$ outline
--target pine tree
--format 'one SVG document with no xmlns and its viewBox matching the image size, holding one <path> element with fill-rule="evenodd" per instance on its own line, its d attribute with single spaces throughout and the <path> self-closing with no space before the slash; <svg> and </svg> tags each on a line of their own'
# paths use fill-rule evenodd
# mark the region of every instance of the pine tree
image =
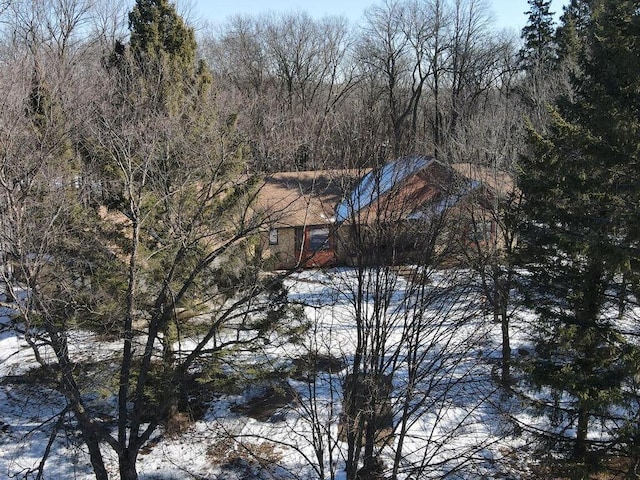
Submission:
<svg viewBox="0 0 640 480">
<path fill-rule="evenodd" d="M 585 54 L 586 38 L 590 18 L 591 4 L 592 0 L 571 0 L 569 4 L 563 7 L 563 13 L 560 18 L 560 24 L 556 32 L 555 37 L 558 50 L 558 60 L 567 64 L 570 70 L 575 74 L 578 69 L 579 56 Z"/>
<path fill-rule="evenodd" d="M 555 101 L 565 85 L 559 81 L 562 77 L 556 63 L 556 48 L 554 36 L 554 29 L 553 14 L 549 9 L 551 0 L 528 0 L 530 7 L 528 13 L 528 23 L 523 29 L 521 35 L 524 41 L 524 45 L 519 52 L 519 67 L 524 74 L 520 80 L 517 90 L 529 111 L 529 117 L 535 128 L 539 128 L 547 122 L 547 105 Z"/>
<path fill-rule="evenodd" d="M 117 42 L 108 64 L 116 67 L 125 76 L 123 83 L 137 96 L 143 93 L 154 109 L 164 109 L 172 113 L 178 113 L 185 107 L 184 102 L 190 97 L 193 89 L 202 95 L 211 83 L 211 74 L 204 61 L 196 58 L 197 45 L 193 28 L 187 26 L 172 4 L 165 0 L 138 0 L 129 15 L 130 42 L 127 46 Z"/>
<path fill-rule="evenodd" d="M 132 51 L 140 63 L 149 62 L 166 56 L 189 72 L 193 73 L 193 69 L 196 50 L 196 43 L 193 29 L 186 26 L 183 19 L 177 13 L 174 6 L 169 4 L 168 0 L 136 0 L 136 3 L 129 15 L 129 28 L 131 32 L 130 40 Z"/>
<path fill-rule="evenodd" d="M 640 148 L 640 53 L 639 37 L 640 14 L 635 1 L 603 0 L 594 6 L 589 25 L 585 55 L 580 56 L 581 75 L 574 78 L 574 96 L 559 102 L 553 113 L 549 132 L 541 134 L 531 131 L 532 154 L 523 159 L 520 185 L 527 199 L 524 209 L 527 219 L 522 233 L 525 256 L 532 275 L 527 294 L 539 317 L 537 344 L 538 357 L 532 366 L 532 379 L 536 385 L 550 387 L 557 395 L 568 394 L 571 399 L 570 415 L 577 429 L 572 458 L 581 462 L 586 459 L 589 446 L 587 432 L 594 415 L 603 414 L 622 397 L 624 380 L 634 369 L 630 347 L 616 329 L 616 302 L 626 303 L 628 281 L 637 286 L 632 265 L 638 265 L 638 238 L 639 208 L 638 159 Z"/>
<path fill-rule="evenodd" d="M 611 226 L 611 234 L 608 238 L 608 262 L 631 274 L 631 265 L 638 265 L 638 242 L 639 238 L 638 221 L 640 217 L 639 201 L 640 191 L 638 159 L 640 152 L 640 14 L 636 0 L 617 1 L 610 0 L 595 2 L 593 15 L 594 23 L 588 54 L 583 71 L 584 78 L 580 79 L 574 119 L 583 123 L 596 139 L 591 154 L 597 170 L 592 174 L 594 183 L 602 197 L 601 222 Z"/>
<path fill-rule="evenodd" d="M 205 61 L 196 57 L 197 46 L 193 29 L 186 24 L 173 5 L 166 0 L 137 0 L 129 16 L 130 41 L 127 45 L 117 41 L 106 63 L 107 67 L 114 75 L 114 80 L 121 85 L 119 95 L 112 100 L 130 111 L 132 116 L 138 117 L 162 115 L 187 118 L 202 117 L 195 124 L 204 127 L 212 121 L 211 112 L 203 111 L 204 99 L 210 92 L 213 77 Z M 181 173 L 179 156 L 186 153 L 174 151 L 169 155 L 159 155 L 153 175 L 163 178 L 165 193 L 169 192 Z M 118 189 L 119 180 L 113 178 L 113 171 L 119 176 L 119 171 L 106 160 L 100 165 L 101 172 Z M 118 191 L 107 193 L 115 205 L 122 200 L 122 193 Z M 195 138 L 203 132 L 199 127 L 190 132 Z"/>
<path fill-rule="evenodd" d="M 524 46 L 520 52 L 520 60 L 522 68 L 526 70 L 531 70 L 542 65 L 546 64 L 555 57 L 554 34 L 554 21 L 553 17 L 554 13 L 550 11 L 551 0 L 527 0 L 530 8 L 526 13 L 528 16 L 528 23 L 523 29 L 521 35 L 524 41 Z"/>
</svg>

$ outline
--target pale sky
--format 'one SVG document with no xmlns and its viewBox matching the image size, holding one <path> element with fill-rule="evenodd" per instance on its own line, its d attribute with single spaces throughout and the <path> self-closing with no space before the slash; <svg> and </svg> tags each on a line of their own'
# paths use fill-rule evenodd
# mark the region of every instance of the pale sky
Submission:
<svg viewBox="0 0 640 480">
<path fill-rule="evenodd" d="M 315 18 L 319 18 L 326 15 L 343 15 L 353 22 L 357 22 L 366 8 L 383 0 L 176 0 L 179 7 L 183 4 L 191 7 L 190 17 L 215 23 L 221 23 L 232 14 L 255 14 L 267 12 L 286 12 L 305 11 Z M 494 15 L 496 28 L 513 28 L 518 34 L 526 22 L 525 12 L 529 9 L 527 0 L 485 0 Z M 566 4 L 568 0 L 552 0 L 552 10 L 558 17 L 562 10 L 562 5 Z"/>
</svg>

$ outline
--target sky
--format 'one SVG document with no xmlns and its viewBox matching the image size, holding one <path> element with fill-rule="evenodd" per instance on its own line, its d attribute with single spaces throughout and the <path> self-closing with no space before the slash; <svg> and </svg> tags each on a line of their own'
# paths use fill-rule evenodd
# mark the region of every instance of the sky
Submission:
<svg viewBox="0 0 640 480">
<path fill-rule="evenodd" d="M 382 0 L 219 0 L 183 0 L 176 3 L 190 5 L 191 16 L 199 20 L 206 20 L 212 23 L 220 23 L 232 14 L 257 14 L 269 11 L 278 12 L 286 12 L 305 11 L 315 18 L 319 18 L 326 15 L 338 15 L 345 16 L 350 20 L 357 23 L 365 9 Z M 519 34 L 527 19 L 525 12 L 529 9 L 527 0 L 485 0 L 493 14 L 496 28 L 514 29 Z M 552 0 L 552 11 L 559 15 L 566 0 Z"/>
</svg>

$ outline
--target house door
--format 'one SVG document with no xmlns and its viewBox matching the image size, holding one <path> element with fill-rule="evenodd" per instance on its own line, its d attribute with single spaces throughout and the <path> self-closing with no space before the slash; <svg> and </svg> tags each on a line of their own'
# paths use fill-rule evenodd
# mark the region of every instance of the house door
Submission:
<svg viewBox="0 0 640 480">
<path fill-rule="evenodd" d="M 316 226 L 314 227 L 307 227 L 305 231 L 304 240 L 303 258 L 305 267 L 318 267 L 329 266 L 335 264 L 336 258 L 335 248 L 331 239 L 329 226 Z"/>
</svg>

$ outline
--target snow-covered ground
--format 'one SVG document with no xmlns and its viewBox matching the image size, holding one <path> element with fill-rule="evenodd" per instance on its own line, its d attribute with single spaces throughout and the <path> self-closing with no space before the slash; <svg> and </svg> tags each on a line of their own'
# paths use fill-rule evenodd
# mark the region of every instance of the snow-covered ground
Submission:
<svg viewBox="0 0 640 480">
<path fill-rule="evenodd" d="M 248 406 L 265 388 L 261 382 L 236 394 L 215 395 L 204 417 L 189 424 L 183 433 L 171 435 L 159 430 L 144 448 L 137 464 L 141 479 L 227 478 L 329 478 L 344 479 L 343 464 L 344 444 L 340 435 L 341 391 L 347 364 L 352 357 L 357 339 L 352 291 L 355 283 L 354 272 L 348 269 L 301 272 L 287 280 L 290 299 L 300 304 L 311 327 L 299 345 L 273 343 L 254 355 L 279 367 L 312 351 L 346 362 L 342 367 L 319 372 L 313 383 L 301 378 L 287 380 L 295 398 L 259 421 L 246 415 Z M 389 351 L 398 355 L 393 382 L 395 407 L 400 408 L 408 385 L 408 374 L 401 354 L 406 337 L 406 319 L 418 312 L 426 324 L 418 339 L 425 344 L 417 351 L 424 355 L 422 391 L 414 387 L 409 407 L 416 407 L 407 428 L 404 462 L 424 466 L 422 478 L 440 478 L 449 472 L 453 478 L 487 478 L 498 474 L 517 479 L 525 458 L 516 451 L 526 443 L 524 436 L 513 436 L 509 419 L 515 413 L 526 419 L 517 402 L 502 395 L 496 383 L 500 348 L 500 330 L 478 306 L 481 299 L 470 291 L 457 291 L 450 275 L 433 273 L 429 289 L 444 291 L 421 307 L 412 302 L 411 285 L 401 277 L 393 278 L 393 293 L 388 304 L 386 341 Z M 47 387 L 43 378 L 29 380 L 28 373 L 37 367 L 31 348 L 10 329 L 5 329 L 0 335 L 0 478 L 32 478 L 46 451 L 50 449 L 43 478 L 93 479 L 83 444 L 68 415 L 66 425 L 56 425 L 58 414 L 66 407 L 60 394 Z M 111 361 L 120 344 L 86 332 L 74 332 L 72 356 L 98 363 Z M 522 331 L 514 319 L 512 346 L 514 352 L 527 343 L 526 315 L 522 315 Z M 114 405 L 95 370 L 95 404 Z M 109 447 L 103 446 L 110 477 L 117 478 L 117 459 Z M 387 447 L 381 455 L 387 466 L 393 461 L 393 448 Z M 245 354 L 237 359 L 236 363 L 255 361 Z M 5 310 L 3 324 L 8 326 L 9 318 Z M 373 305 L 365 302 L 365 310 Z"/>
</svg>

